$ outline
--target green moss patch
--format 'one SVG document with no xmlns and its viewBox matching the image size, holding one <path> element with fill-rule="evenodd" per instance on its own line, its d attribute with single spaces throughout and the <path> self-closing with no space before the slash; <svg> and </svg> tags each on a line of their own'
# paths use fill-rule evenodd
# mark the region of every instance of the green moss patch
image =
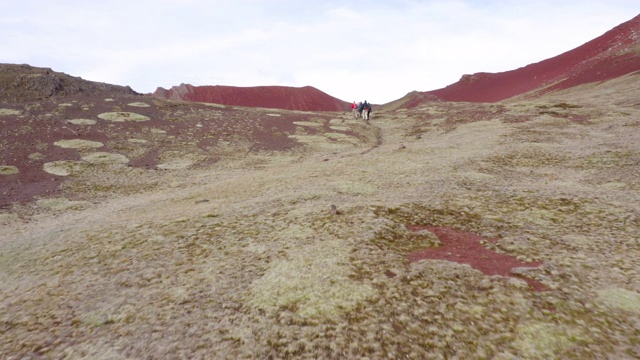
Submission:
<svg viewBox="0 0 640 360">
<path fill-rule="evenodd" d="M 175 170 L 188 168 L 192 166 L 195 162 L 194 160 L 188 159 L 184 158 L 186 159 L 174 159 L 157 165 L 158 170 L 159 169 L 166 170 Z"/>
<path fill-rule="evenodd" d="M 0 224 L 9 224 L 14 222 L 18 220 L 19 218 L 17 214 L 11 213 L 0 213 Z"/>
<path fill-rule="evenodd" d="M 304 251 L 292 254 L 288 259 L 281 261 L 270 268 L 264 276 L 254 282 L 251 287 L 253 295 L 252 304 L 262 309 L 273 310 L 284 309 L 297 312 L 300 316 L 313 318 L 332 317 L 340 313 L 347 312 L 374 294 L 374 290 L 369 286 L 354 281 L 349 278 L 350 270 L 347 259 L 349 252 L 349 246 L 342 241 L 326 241 L 303 247 Z"/>
<path fill-rule="evenodd" d="M 116 122 L 138 122 L 147 121 L 151 119 L 146 116 L 139 114 L 131 112 L 109 112 L 98 115 L 98 118 L 109 121 Z"/>
<path fill-rule="evenodd" d="M 142 102 L 132 102 L 134 103 L 129 103 L 128 106 L 136 107 L 140 107 L 142 108 L 146 107 L 150 107 L 150 105 L 146 103 Z"/>
<path fill-rule="evenodd" d="M 68 199 L 62 198 L 53 198 L 49 199 L 40 199 L 36 202 L 38 206 L 52 210 L 60 211 L 69 210 L 81 210 L 88 207 L 91 203 L 84 201 L 72 201 Z"/>
<path fill-rule="evenodd" d="M 323 125 L 322 123 L 307 121 L 295 121 L 294 124 L 301 126 L 320 127 L 324 126 Z"/>
<path fill-rule="evenodd" d="M 28 158 L 32 160 L 42 160 L 46 158 L 47 157 L 43 154 L 39 153 L 35 152 L 37 153 L 32 153 L 28 155 Z"/>
<path fill-rule="evenodd" d="M 296 140 L 303 143 L 310 144 L 324 143 L 328 141 L 329 140 L 325 137 L 321 135 L 289 135 L 288 137 Z"/>
<path fill-rule="evenodd" d="M 83 160 L 93 164 L 125 164 L 129 162 L 129 159 L 125 156 L 120 154 L 104 152 L 96 152 L 94 153 L 88 154 L 82 157 Z"/>
<path fill-rule="evenodd" d="M 523 356 L 527 359 L 540 359 L 561 358 L 560 354 L 586 342 L 586 337 L 581 329 L 565 325 L 559 325 L 547 323 L 533 323 L 521 326 L 518 330 L 515 345 Z"/>
<path fill-rule="evenodd" d="M 350 137 L 350 136 L 343 133 L 336 133 L 332 132 L 330 133 L 326 133 L 325 136 L 330 139 L 335 140 L 342 140 Z"/>
<path fill-rule="evenodd" d="M 62 176 L 68 176 L 81 170 L 84 165 L 84 163 L 76 161 L 68 161 L 65 160 L 61 161 L 57 161 L 45 163 L 43 166 L 43 170 L 48 173 L 53 175 Z"/>
<path fill-rule="evenodd" d="M 331 183 L 333 188 L 337 193 L 353 195 L 369 195 L 374 193 L 377 189 L 374 185 L 361 182 L 351 181 L 339 181 Z"/>
<path fill-rule="evenodd" d="M 620 168 L 636 166 L 637 160 L 640 156 L 640 154 L 636 152 L 625 150 L 621 151 L 608 151 L 594 154 L 574 161 L 574 165 L 578 168 L 587 170 L 591 169 L 612 168 Z"/>
<path fill-rule="evenodd" d="M 175 170 L 188 168 L 195 164 L 199 161 L 203 160 L 203 156 L 197 154 L 189 153 L 185 153 L 170 151 L 162 154 L 161 159 L 161 163 L 157 165 L 157 169 L 168 170 Z"/>
<path fill-rule="evenodd" d="M 416 232 L 408 230 L 405 226 L 396 224 L 390 224 L 377 232 L 372 240 L 372 243 L 384 250 L 391 250 L 400 254 L 404 254 L 440 246 L 441 242 L 435 234 L 427 230 L 421 230 Z"/>
<path fill-rule="evenodd" d="M 77 125 L 93 125 L 97 123 L 97 121 L 92 119 L 71 119 L 73 120 L 69 120 L 69 123 Z"/>
<path fill-rule="evenodd" d="M 0 175 L 12 175 L 17 174 L 19 173 L 19 169 L 15 166 L 7 165 L 0 165 Z"/>
<path fill-rule="evenodd" d="M 598 295 L 597 300 L 605 305 L 613 308 L 632 312 L 640 314 L 640 295 L 639 293 L 619 288 L 611 288 L 598 291 Z"/>
<path fill-rule="evenodd" d="M 552 166 L 561 164 L 567 160 L 567 158 L 551 151 L 540 148 L 530 147 L 532 148 L 524 149 L 494 156 L 488 159 L 488 161 L 497 167 L 524 167 L 531 168 Z"/>
<path fill-rule="evenodd" d="M 17 115 L 21 114 L 21 111 L 17 110 L 4 108 L 0 108 L 0 116 L 9 115 Z"/>
<path fill-rule="evenodd" d="M 72 139 L 70 140 L 62 140 L 54 142 L 54 145 L 64 148 L 87 149 L 94 148 L 98 148 L 104 146 L 104 144 L 100 142 L 87 140 L 77 139 Z"/>
</svg>

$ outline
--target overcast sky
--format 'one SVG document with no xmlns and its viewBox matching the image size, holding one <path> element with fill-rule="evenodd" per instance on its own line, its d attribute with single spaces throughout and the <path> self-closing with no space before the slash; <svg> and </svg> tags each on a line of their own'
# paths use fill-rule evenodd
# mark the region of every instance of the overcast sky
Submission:
<svg viewBox="0 0 640 360">
<path fill-rule="evenodd" d="M 0 62 L 46 67 L 88 80 L 131 86 L 136 91 L 146 93 L 180 84 L 249 86 L 278 85 L 299 87 L 309 85 L 345 101 L 364 100 L 379 104 L 395 100 L 414 90 L 425 91 L 437 89 L 458 81 L 463 74 L 511 70 L 558 55 L 581 45 L 640 13 L 640 0 L 579 1 L 567 0 L 440 1 L 326 0 L 138 0 L 66 1 L 0 0 Z"/>
</svg>

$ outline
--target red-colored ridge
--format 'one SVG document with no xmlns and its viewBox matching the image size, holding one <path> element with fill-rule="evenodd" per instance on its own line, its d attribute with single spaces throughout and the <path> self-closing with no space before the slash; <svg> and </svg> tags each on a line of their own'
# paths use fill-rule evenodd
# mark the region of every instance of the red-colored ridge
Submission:
<svg viewBox="0 0 640 360">
<path fill-rule="evenodd" d="M 298 88 L 282 86 L 259 86 L 253 87 L 217 86 L 195 86 L 188 84 L 183 84 L 175 86 L 168 90 L 159 87 L 153 95 L 162 98 L 198 102 L 202 102 L 236 106 L 272 108 L 291 110 L 310 111 L 345 111 L 350 109 L 350 104 L 346 102 L 333 97 L 315 88 L 308 86 Z"/>
<path fill-rule="evenodd" d="M 478 102 L 495 102 L 533 91 L 532 96 L 539 95 L 550 91 L 566 89 L 583 84 L 608 80 L 640 70 L 640 14 L 629 21 L 616 27 L 597 38 L 586 43 L 579 47 L 552 58 L 514 70 L 497 73 L 478 73 L 471 75 L 465 75 L 457 82 L 444 88 L 423 93 L 433 95 L 443 101 Z"/>
</svg>

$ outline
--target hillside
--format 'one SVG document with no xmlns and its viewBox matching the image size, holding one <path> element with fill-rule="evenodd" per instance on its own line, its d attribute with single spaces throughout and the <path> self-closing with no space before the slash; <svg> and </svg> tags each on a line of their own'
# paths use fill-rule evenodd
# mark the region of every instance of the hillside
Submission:
<svg viewBox="0 0 640 360">
<path fill-rule="evenodd" d="M 143 96 L 124 86 L 97 83 L 31 65 L 0 64 L 0 359 L 13 359 L 340 358 L 491 359 L 640 359 L 640 72 L 637 67 L 638 17 L 579 48 L 512 72 L 473 75 L 438 92 L 415 92 L 377 109 L 370 121 L 353 120 L 346 104 L 313 88 L 258 87 L 254 88 L 180 86 Z"/>
<path fill-rule="evenodd" d="M 245 87 L 223 86 L 194 86 L 187 84 L 181 84 L 170 89 L 158 88 L 153 95 L 160 98 L 238 106 L 252 107 L 273 108 L 289 110 L 314 111 L 345 111 L 350 109 L 350 103 L 340 100 L 309 86 L 299 88 L 282 86 L 267 86 Z"/>
<path fill-rule="evenodd" d="M 123 358 L 367 358 L 623 359 L 640 358 L 637 327 L 640 322 L 640 130 L 640 74 L 628 75 L 548 93 L 537 98 L 489 104 L 430 101 L 408 109 L 380 108 L 369 123 L 353 120 L 348 112 L 294 111 L 176 101 L 118 91 L 68 93 L 59 88 L 51 97 L 24 89 L 23 98 L 3 97 L 0 107 L 0 358 L 118 359 Z M 38 78 L 41 70 L 23 67 L 22 78 Z"/>
<path fill-rule="evenodd" d="M 601 36 L 579 47 L 552 58 L 514 70 L 497 73 L 478 73 L 464 76 L 457 82 L 441 89 L 430 91 L 409 93 L 400 101 L 406 107 L 412 107 L 434 98 L 445 101 L 486 102 L 495 102 L 521 95 L 528 97 L 535 97 L 548 92 L 565 89 L 584 84 L 609 80 L 640 70 L 640 15 L 606 32 Z"/>
<path fill-rule="evenodd" d="M 0 80 L 4 85 L 0 100 L 0 169 L 5 176 L 0 176 L 0 208 L 10 208 L 14 202 L 27 203 L 42 196 L 53 196 L 62 191 L 77 187 L 80 193 L 73 196 L 77 200 L 99 195 L 101 191 L 84 194 L 85 190 L 96 187 L 122 194 L 136 193 L 142 187 L 156 185 L 154 172 L 146 170 L 169 169 L 203 166 L 240 158 L 250 153 L 291 150 L 301 146 L 292 136 L 298 127 L 296 123 L 314 119 L 327 121 L 335 117 L 334 113 L 291 112 L 226 106 L 166 100 L 137 94 L 127 87 L 95 83 L 47 69 L 20 65 L 0 65 Z M 93 184 L 92 176 L 84 177 L 87 173 L 103 173 L 105 184 Z M 351 128 L 333 129 L 334 136 L 350 138 Z M 311 128 L 304 131 L 304 135 L 311 136 L 324 127 L 317 129 Z M 149 176 L 143 180 L 129 180 Z"/>
<path fill-rule="evenodd" d="M 25 64 L 20 65 L 14 64 L 0 64 L 0 103 L 5 102 L 20 102 L 45 99 L 54 96 L 61 96 L 81 94 L 90 95 L 100 95 L 105 96 L 115 94 L 137 95 L 138 94 L 129 87 L 88 81 L 62 73 L 56 72 L 49 68 L 41 68 L 35 67 Z"/>
</svg>

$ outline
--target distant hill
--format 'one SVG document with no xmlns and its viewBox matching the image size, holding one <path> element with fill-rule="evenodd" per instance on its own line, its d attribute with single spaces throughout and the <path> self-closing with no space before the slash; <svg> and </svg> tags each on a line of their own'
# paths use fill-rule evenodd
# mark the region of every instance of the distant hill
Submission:
<svg viewBox="0 0 640 360">
<path fill-rule="evenodd" d="M 55 96 L 64 96 L 81 94 L 88 95 L 105 95 L 109 94 L 134 95 L 139 95 L 128 86 L 122 86 L 90 81 L 58 72 L 56 72 L 49 68 L 34 67 L 26 64 L 0 64 L 0 101 L 4 102 L 27 101 L 37 100 Z"/>
<path fill-rule="evenodd" d="M 470 75 L 463 75 L 459 81 L 444 88 L 425 92 L 412 92 L 395 102 L 396 106 L 413 107 L 423 102 L 438 100 L 462 102 L 496 102 L 516 96 L 529 93 L 529 97 L 535 97 L 552 91 L 565 89 L 588 83 L 605 81 L 640 70 L 640 15 L 606 32 L 601 36 L 579 47 L 552 58 L 514 70 L 497 73 L 478 73 Z"/>
<path fill-rule="evenodd" d="M 195 86 L 188 84 L 181 84 L 168 90 L 160 87 L 152 94 L 157 97 L 167 99 L 212 103 L 251 107 L 274 108 L 290 110 L 315 111 L 342 111 L 350 109 L 349 103 L 333 97 L 311 86 L 300 87 L 270 86 L 243 87 L 227 86 Z"/>
</svg>

